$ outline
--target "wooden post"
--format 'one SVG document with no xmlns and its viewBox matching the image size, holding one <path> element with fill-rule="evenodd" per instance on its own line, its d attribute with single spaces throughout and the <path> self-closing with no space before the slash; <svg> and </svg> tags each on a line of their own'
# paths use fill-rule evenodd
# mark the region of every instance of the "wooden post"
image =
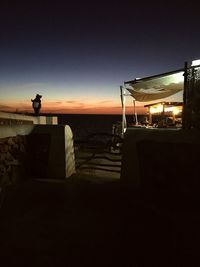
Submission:
<svg viewBox="0 0 200 267">
<path fill-rule="evenodd" d="M 176 117 L 173 111 L 172 112 L 173 120 L 173 124 L 175 124 Z"/>
<path fill-rule="evenodd" d="M 150 107 L 148 107 L 149 119 L 149 123 L 151 126 L 152 122 L 152 115 L 150 111 Z"/>
</svg>

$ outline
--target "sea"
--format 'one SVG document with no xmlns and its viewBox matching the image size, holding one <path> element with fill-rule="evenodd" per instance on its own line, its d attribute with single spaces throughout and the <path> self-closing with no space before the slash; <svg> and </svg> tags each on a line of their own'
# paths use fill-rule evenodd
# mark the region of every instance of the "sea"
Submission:
<svg viewBox="0 0 200 267">
<path fill-rule="evenodd" d="M 58 124 L 63 125 L 69 125 L 71 128 L 74 136 L 74 140 L 79 140 L 83 139 L 92 134 L 99 134 L 103 133 L 108 134 L 112 134 L 112 128 L 114 124 L 120 124 L 122 120 L 122 115 L 110 115 L 84 114 L 57 114 L 58 120 Z M 127 115 L 126 117 L 128 125 L 134 122 L 134 116 L 132 115 Z M 138 119 L 141 119 L 142 115 L 141 116 L 140 114 Z"/>
</svg>

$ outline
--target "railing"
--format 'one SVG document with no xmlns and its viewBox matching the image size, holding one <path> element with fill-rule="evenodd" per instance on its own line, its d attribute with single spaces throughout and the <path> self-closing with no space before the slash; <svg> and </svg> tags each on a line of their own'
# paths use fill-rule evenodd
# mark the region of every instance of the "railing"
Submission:
<svg viewBox="0 0 200 267">
<path fill-rule="evenodd" d="M 188 129 L 194 128 L 199 129 L 200 129 L 200 66 L 194 66 L 188 67 L 186 62 L 185 64 L 185 70 L 184 77 L 185 75 L 184 88 L 184 100 L 183 121 L 183 128 Z"/>
<path fill-rule="evenodd" d="M 119 178 L 121 170 L 121 151 L 122 141 L 120 137 L 116 135 L 104 133 L 96 133 L 90 135 L 83 140 L 76 142 L 75 147 L 76 170 L 80 173 L 86 173 L 92 175 L 108 175 L 114 177 Z"/>
</svg>

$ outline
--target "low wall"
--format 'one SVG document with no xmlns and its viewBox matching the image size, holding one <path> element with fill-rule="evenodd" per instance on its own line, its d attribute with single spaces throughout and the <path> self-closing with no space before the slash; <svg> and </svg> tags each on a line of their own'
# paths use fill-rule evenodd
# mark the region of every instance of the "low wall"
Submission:
<svg viewBox="0 0 200 267">
<path fill-rule="evenodd" d="M 32 131 L 35 125 L 15 125 L 13 126 L 0 126 L 0 188 L 5 185 L 18 183 L 27 173 L 27 137 Z"/>
<path fill-rule="evenodd" d="M 25 135 L 16 135 L 16 136 L 1 138 L 0 141 L 0 188 L 7 185 L 19 183 L 25 176 L 27 169 L 27 136 Z"/>
<path fill-rule="evenodd" d="M 68 125 L 36 125 L 28 138 L 29 150 L 30 160 L 29 160 L 32 164 L 30 168 L 33 176 L 43 178 L 61 178 L 61 179 L 70 177 L 75 171 L 75 161 L 73 141 L 73 135 L 71 129 Z"/>
<path fill-rule="evenodd" d="M 15 183 L 16 181 L 24 178 L 30 176 L 38 178 L 62 178 L 62 179 L 70 177 L 75 171 L 75 163 L 73 141 L 73 135 L 70 127 L 62 125 L 15 125 L 11 126 L 0 126 L 0 188 L 5 184 Z"/>
<path fill-rule="evenodd" d="M 1 126 L 0 124 L 0 139 L 3 138 L 9 137 L 13 137 L 19 135 L 26 135 L 30 134 L 33 130 L 35 126 L 33 125 L 17 125 L 7 126 L 9 125 Z"/>
<path fill-rule="evenodd" d="M 139 188 L 152 189 L 152 190 L 160 188 L 170 188 L 173 190 L 180 190 L 184 191 L 198 189 L 200 188 L 199 177 L 199 162 L 200 136 L 200 132 L 193 130 L 184 131 L 186 130 L 164 129 L 141 129 L 129 128 L 125 135 L 123 147 L 122 160 L 121 179 L 123 183 L 130 185 L 138 189 Z"/>
<path fill-rule="evenodd" d="M 58 124 L 57 116 L 36 116 L 28 115 L 13 113 L 4 112 L 0 112 L 0 125 L 10 125 L 35 124 L 42 124 L 49 125 L 47 124 L 56 125 Z"/>
</svg>

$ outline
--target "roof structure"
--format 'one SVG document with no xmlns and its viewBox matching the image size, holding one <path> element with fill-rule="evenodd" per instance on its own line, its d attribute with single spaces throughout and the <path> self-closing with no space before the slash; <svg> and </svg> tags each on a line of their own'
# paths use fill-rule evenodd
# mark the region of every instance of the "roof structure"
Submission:
<svg viewBox="0 0 200 267">
<path fill-rule="evenodd" d="M 177 70 L 160 74 L 143 78 L 139 79 L 135 79 L 130 81 L 124 82 L 124 85 L 126 89 L 130 92 L 132 97 L 137 101 L 142 102 L 146 102 L 161 99 L 175 94 L 183 90 L 184 86 L 184 69 L 181 69 Z"/>
<path fill-rule="evenodd" d="M 156 105 L 161 104 L 169 106 L 182 106 L 183 104 L 183 102 L 169 102 L 163 101 L 165 102 L 159 101 L 161 102 L 158 102 L 150 104 L 144 105 L 144 107 L 148 107 Z"/>
</svg>

